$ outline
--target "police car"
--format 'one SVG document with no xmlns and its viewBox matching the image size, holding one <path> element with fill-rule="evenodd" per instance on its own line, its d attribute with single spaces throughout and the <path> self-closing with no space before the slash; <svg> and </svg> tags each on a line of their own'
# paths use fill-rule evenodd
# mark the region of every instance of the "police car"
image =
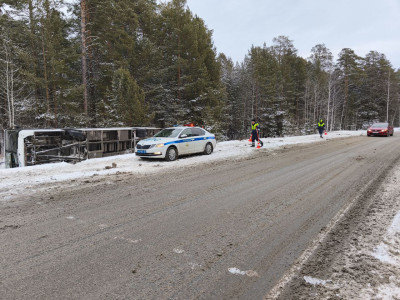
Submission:
<svg viewBox="0 0 400 300">
<path fill-rule="evenodd" d="M 173 127 L 164 129 L 157 133 L 154 137 L 142 140 L 137 143 L 135 150 L 136 155 L 142 158 L 163 158 L 168 161 L 172 161 L 177 160 L 178 156 L 196 153 L 202 153 L 209 155 L 212 153 L 216 146 L 216 139 L 214 135 L 199 127 L 192 127 L 181 126 L 177 127 Z"/>
</svg>

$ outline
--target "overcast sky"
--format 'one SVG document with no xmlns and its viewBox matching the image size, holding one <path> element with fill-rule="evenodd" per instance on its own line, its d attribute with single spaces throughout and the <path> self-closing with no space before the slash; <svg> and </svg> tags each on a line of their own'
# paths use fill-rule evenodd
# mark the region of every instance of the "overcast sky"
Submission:
<svg viewBox="0 0 400 300">
<path fill-rule="evenodd" d="M 356 54 L 363 56 L 372 50 L 384 53 L 395 69 L 400 68 L 400 0 L 187 0 L 188 6 L 193 13 L 203 19 L 209 29 L 213 31 L 213 40 L 218 52 L 222 52 L 236 61 L 241 62 L 252 45 L 261 47 L 265 41 L 268 46 L 272 45 L 272 39 L 281 35 L 288 36 L 293 42 L 300 56 L 307 58 L 313 45 L 324 43 L 337 58 L 337 54 L 344 48 L 352 48 Z"/>
</svg>

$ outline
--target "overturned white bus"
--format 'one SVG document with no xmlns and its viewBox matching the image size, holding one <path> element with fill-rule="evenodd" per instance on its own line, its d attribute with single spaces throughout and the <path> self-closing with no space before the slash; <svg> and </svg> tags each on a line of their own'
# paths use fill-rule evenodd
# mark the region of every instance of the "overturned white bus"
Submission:
<svg viewBox="0 0 400 300">
<path fill-rule="evenodd" d="M 54 129 L 34 129 L 12 130 L 5 130 L 4 135 L 4 146 L 5 164 L 6 168 L 21 167 L 54 162 L 76 162 L 87 159 L 114 155 L 133 152 L 136 144 L 140 139 L 152 136 L 160 130 L 159 128 L 147 127 L 128 127 L 124 128 L 106 128 Z"/>
</svg>

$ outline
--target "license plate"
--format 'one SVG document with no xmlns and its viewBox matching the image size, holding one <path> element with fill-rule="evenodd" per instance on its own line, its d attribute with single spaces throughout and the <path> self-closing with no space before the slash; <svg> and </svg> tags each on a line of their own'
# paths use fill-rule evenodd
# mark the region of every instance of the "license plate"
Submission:
<svg viewBox="0 0 400 300">
<path fill-rule="evenodd" d="M 140 154 L 146 154 L 146 150 L 137 150 L 137 153 Z"/>
</svg>

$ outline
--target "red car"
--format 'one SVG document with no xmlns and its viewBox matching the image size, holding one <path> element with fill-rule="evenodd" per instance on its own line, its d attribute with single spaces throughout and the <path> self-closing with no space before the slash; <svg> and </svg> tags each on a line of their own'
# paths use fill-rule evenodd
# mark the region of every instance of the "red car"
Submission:
<svg viewBox="0 0 400 300">
<path fill-rule="evenodd" d="M 388 136 L 386 137 L 393 136 L 394 131 L 392 126 L 391 126 L 387 123 L 374 123 L 369 129 L 368 127 L 367 134 L 369 136 Z"/>
</svg>

